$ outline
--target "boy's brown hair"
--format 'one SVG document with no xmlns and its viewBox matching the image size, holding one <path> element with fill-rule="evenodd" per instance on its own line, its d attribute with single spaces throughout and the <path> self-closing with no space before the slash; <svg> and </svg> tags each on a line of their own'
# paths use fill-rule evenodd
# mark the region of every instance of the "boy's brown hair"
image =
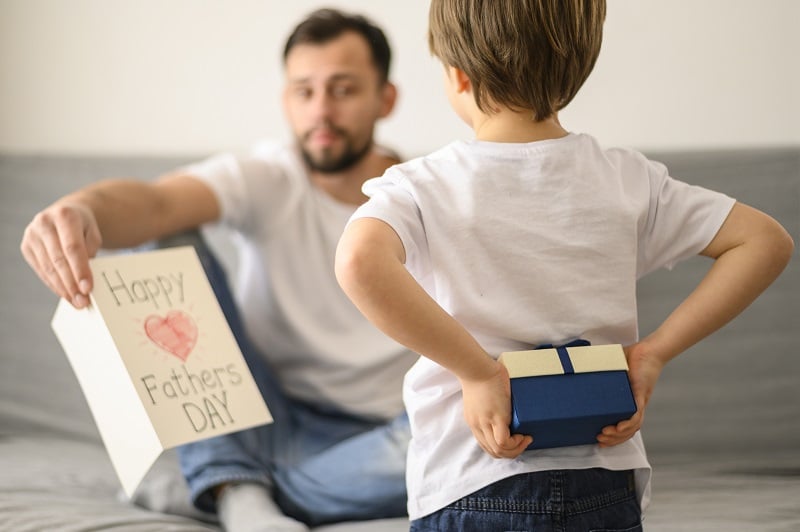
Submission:
<svg viewBox="0 0 800 532">
<path fill-rule="evenodd" d="M 565 107 L 574 97 L 592 70 L 600 51 L 606 8 L 605 0 L 431 0 L 428 39 L 431 52 L 445 64 L 462 70 L 470 78 L 476 103 L 481 111 L 488 112 L 490 104 L 502 105 L 516 110 L 527 109 L 533 111 L 535 121 L 540 121 Z"/>
</svg>

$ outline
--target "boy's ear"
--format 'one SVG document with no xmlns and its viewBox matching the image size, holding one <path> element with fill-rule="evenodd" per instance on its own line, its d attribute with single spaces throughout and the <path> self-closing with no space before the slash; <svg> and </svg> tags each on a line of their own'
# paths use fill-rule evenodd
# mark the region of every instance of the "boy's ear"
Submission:
<svg viewBox="0 0 800 532">
<path fill-rule="evenodd" d="M 471 91 L 471 82 L 469 78 L 464 71 L 456 67 L 449 67 L 453 69 L 451 74 L 455 77 L 456 84 L 455 87 L 457 92 L 460 93 L 467 92 Z"/>
</svg>

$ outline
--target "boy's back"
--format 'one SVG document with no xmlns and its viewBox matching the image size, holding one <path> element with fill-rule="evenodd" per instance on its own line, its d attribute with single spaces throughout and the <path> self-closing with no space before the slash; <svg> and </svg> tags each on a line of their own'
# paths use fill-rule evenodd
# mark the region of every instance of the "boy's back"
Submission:
<svg viewBox="0 0 800 532">
<path fill-rule="evenodd" d="M 603 150 L 591 136 L 571 134 L 563 138 L 524 144 L 473 141 L 455 142 L 426 157 L 404 163 L 364 185 L 371 199 L 355 216 L 382 219 L 398 234 L 406 252 L 406 267 L 434 299 L 468 331 L 493 358 L 505 351 L 528 349 L 541 343 L 562 344 L 580 336 L 594 344 L 631 344 L 638 341 L 635 294 L 637 276 L 700 252 L 715 235 L 734 203 L 729 197 L 670 179 L 664 167 L 628 150 Z M 409 457 L 409 492 L 412 515 L 423 515 L 466 494 L 512 474 L 550 469 L 556 463 L 573 468 L 608 467 L 616 469 L 639 469 L 639 496 L 643 498 L 650 473 L 639 436 L 616 448 L 555 449 L 524 454 L 515 461 L 498 461 L 482 451 L 462 420 L 461 387 L 454 374 L 423 357 L 406 377 L 406 404 L 415 434 L 425 433 L 433 419 L 440 428 L 435 439 L 415 438 Z M 463 464 L 455 475 L 452 464 Z"/>
<path fill-rule="evenodd" d="M 432 53 L 444 62 L 446 94 L 453 109 L 475 131 L 475 142 L 457 142 L 428 157 L 393 168 L 363 187 L 370 200 L 357 211 L 339 242 L 336 263 L 337 280 L 359 309 L 385 333 L 422 355 L 405 379 L 404 394 L 412 431 L 407 478 L 412 531 L 432 530 L 607 529 L 640 530 L 641 509 L 648 499 L 650 470 L 639 433 L 650 398 L 664 364 L 735 317 L 781 272 L 794 246 L 783 228 L 766 215 L 716 193 L 669 179 L 664 167 L 628 150 L 602 150 L 590 136 L 569 134 L 556 114 L 572 100 L 590 72 L 599 52 L 605 8 L 603 0 L 431 0 L 429 42 Z M 577 337 L 596 343 L 623 343 L 637 411 L 630 419 L 603 428 L 594 445 L 525 451 L 536 435 L 511 434 L 509 372 L 496 360 L 501 351 L 527 349 L 542 343 L 560 344 Z M 636 278 L 699 252 L 717 261 L 700 284 L 655 331 L 638 340 L 635 292 Z"/>
</svg>

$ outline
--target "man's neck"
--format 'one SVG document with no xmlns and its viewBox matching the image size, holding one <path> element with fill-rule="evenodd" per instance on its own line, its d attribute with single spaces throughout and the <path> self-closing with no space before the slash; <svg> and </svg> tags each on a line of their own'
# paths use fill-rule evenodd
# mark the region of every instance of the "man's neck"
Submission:
<svg viewBox="0 0 800 532">
<path fill-rule="evenodd" d="M 373 147 L 361 160 L 351 167 L 341 172 L 329 173 L 323 173 L 316 171 L 309 171 L 310 179 L 313 185 L 317 187 L 338 201 L 353 205 L 360 205 L 368 199 L 361 191 L 362 184 L 370 178 L 380 176 L 391 166 L 400 162 L 398 159 Z"/>
</svg>

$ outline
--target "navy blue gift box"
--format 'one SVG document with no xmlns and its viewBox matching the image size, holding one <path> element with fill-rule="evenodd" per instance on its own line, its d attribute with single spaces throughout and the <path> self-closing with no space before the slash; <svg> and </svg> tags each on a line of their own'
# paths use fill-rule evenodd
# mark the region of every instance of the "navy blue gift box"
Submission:
<svg viewBox="0 0 800 532">
<path fill-rule="evenodd" d="M 533 436 L 533 442 L 527 449 L 537 449 L 598 443 L 596 437 L 604 427 L 630 418 L 637 410 L 629 382 L 627 362 L 621 344 L 591 346 L 586 340 L 579 340 L 562 347 L 543 346 L 533 350 L 501 353 L 499 361 L 505 365 L 511 378 L 512 414 L 511 432 Z"/>
</svg>

